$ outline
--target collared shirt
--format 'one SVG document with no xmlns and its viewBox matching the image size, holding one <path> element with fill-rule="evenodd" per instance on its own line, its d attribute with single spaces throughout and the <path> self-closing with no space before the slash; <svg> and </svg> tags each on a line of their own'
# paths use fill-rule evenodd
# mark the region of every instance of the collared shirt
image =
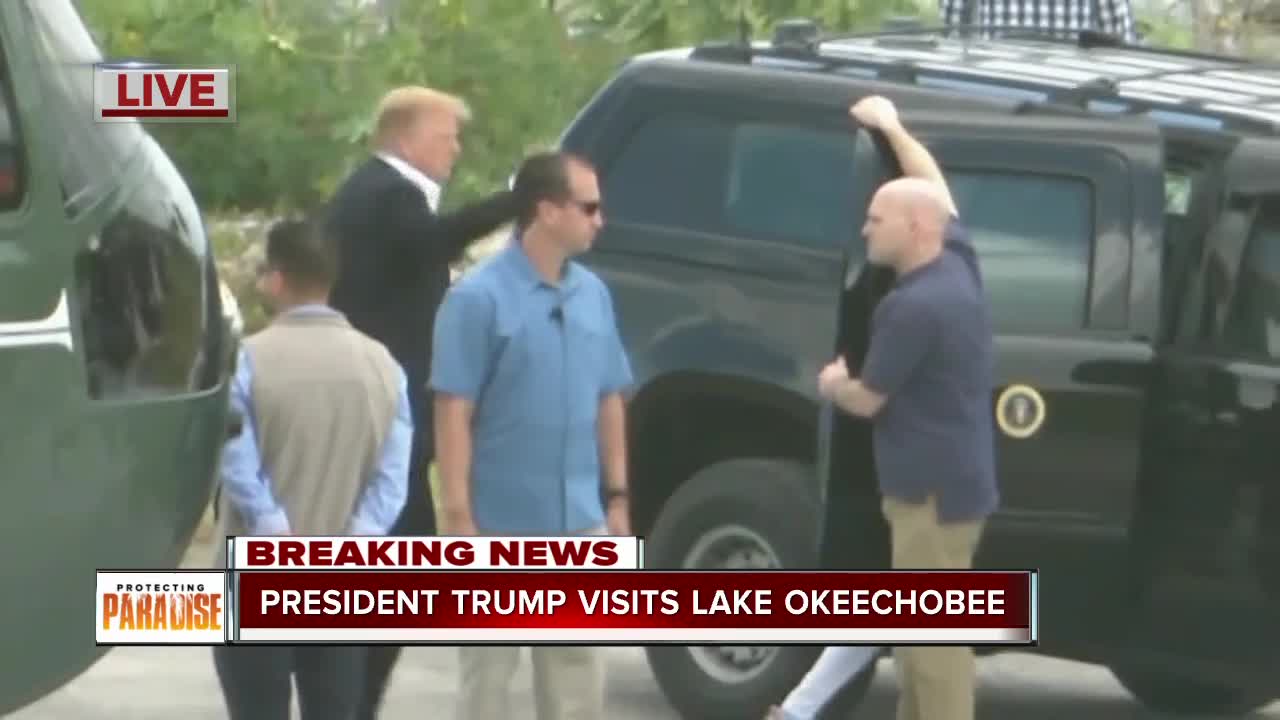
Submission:
<svg viewBox="0 0 1280 720">
<path fill-rule="evenodd" d="M 1091 29 L 1113 35 L 1127 42 L 1136 42 L 1135 24 L 1129 0 L 941 0 L 941 14 L 945 25 L 973 24 L 1006 28 L 1023 27 L 1069 37 L 1082 30 Z M 1011 30 L 987 30 L 977 34 L 986 38 L 997 37 Z M 970 20 L 967 14 L 972 4 L 976 4 L 976 15 Z"/>
<path fill-rule="evenodd" d="M 441 185 L 402 159 L 389 153 L 379 152 L 376 156 L 385 162 L 420 189 L 425 197 L 432 212 L 438 212 L 439 203 L 442 193 Z"/>
<path fill-rule="evenodd" d="M 558 286 L 542 280 L 517 240 L 460 278 L 445 297 L 436 319 L 431 384 L 434 391 L 464 397 L 474 403 L 470 488 L 474 521 L 480 531 L 539 535 L 582 532 L 605 524 L 601 496 L 601 464 L 597 425 L 600 402 L 606 395 L 624 391 L 632 382 L 631 368 L 617 329 L 611 298 L 606 286 L 591 270 L 569 261 Z"/>
<path fill-rule="evenodd" d="M 886 397 L 885 404 L 873 418 L 873 446 L 882 494 L 905 502 L 920 503 L 936 495 L 939 519 L 944 522 L 975 520 L 986 517 L 996 508 L 999 498 L 995 473 L 995 445 L 991 404 L 994 375 L 994 338 L 976 252 L 958 219 L 948 226 L 945 249 L 936 259 L 899 277 L 895 285 L 873 310 L 871 338 L 860 377 L 865 387 Z"/>
<path fill-rule="evenodd" d="M 242 349 L 239 353 L 237 368 L 230 387 L 230 407 L 241 414 L 242 432 L 224 445 L 220 470 L 223 489 L 229 501 L 243 519 L 251 533 L 261 535 L 283 534 L 290 531 L 289 518 L 274 497 L 270 475 L 262 464 L 253 422 L 252 369 L 248 353 Z M 405 378 L 401 370 L 397 414 L 381 452 L 380 464 L 367 485 L 353 514 L 349 529 L 352 534 L 381 535 L 389 532 L 403 505 L 407 491 L 407 466 L 403 460 L 407 457 L 412 438 L 412 426 Z M 335 311 L 323 305 L 305 305 L 290 309 L 289 313 L 330 313 Z"/>
</svg>

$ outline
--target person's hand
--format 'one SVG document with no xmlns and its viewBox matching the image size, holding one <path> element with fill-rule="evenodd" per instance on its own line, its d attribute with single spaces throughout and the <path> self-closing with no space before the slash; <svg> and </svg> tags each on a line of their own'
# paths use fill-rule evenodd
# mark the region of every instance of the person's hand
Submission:
<svg viewBox="0 0 1280 720">
<path fill-rule="evenodd" d="M 607 509 L 606 523 L 610 535 L 627 537 L 631 537 L 631 530 L 629 514 L 629 505 L 624 497 L 612 498 Z"/>
<path fill-rule="evenodd" d="M 890 100 L 881 96 L 869 96 L 862 99 L 850 107 L 850 115 L 861 125 L 869 129 L 883 129 L 894 126 L 898 123 L 898 116 L 896 108 Z"/>
<path fill-rule="evenodd" d="M 834 400 L 836 394 L 842 385 L 849 380 L 849 373 L 844 358 L 840 357 L 823 368 L 818 377 L 818 389 L 821 396 L 828 400 Z"/>
</svg>

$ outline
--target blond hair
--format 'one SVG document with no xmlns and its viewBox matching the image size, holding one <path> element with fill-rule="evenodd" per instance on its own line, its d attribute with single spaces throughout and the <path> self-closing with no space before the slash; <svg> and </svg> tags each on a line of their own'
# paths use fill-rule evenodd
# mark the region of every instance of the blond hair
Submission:
<svg viewBox="0 0 1280 720">
<path fill-rule="evenodd" d="M 388 91 L 381 99 L 376 110 L 373 138 L 375 145 L 384 146 L 400 136 L 424 116 L 440 113 L 451 115 L 462 123 L 471 119 L 470 109 L 465 101 L 454 95 L 423 86 L 401 86 Z"/>
</svg>

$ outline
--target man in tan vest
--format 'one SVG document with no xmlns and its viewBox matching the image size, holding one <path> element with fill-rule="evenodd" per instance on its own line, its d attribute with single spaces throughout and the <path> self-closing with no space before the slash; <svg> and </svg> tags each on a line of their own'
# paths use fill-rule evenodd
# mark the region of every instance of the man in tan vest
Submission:
<svg viewBox="0 0 1280 720">
<path fill-rule="evenodd" d="M 326 302 L 337 268 L 333 246 L 308 222 L 287 220 L 271 227 L 259 287 L 277 314 L 268 327 L 245 340 L 231 388 L 231 407 L 243 416 L 242 432 L 224 448 L 221 472 L 222 488 L 218 535 L 306 535 L 387 534 L 406 501 L 412 427 L 405 374 L 383 345 L 354 329 Z M 354 720 L 362 691 L 366 648 L 357 646 L 234 646 L 214 648 L 215 664 L 231 720 L 289 720 L 292 684 L 296 680 L 303 720 Z M 225 543 L 219 543 L 215 566 L 225 565 Z"/>
</svg>

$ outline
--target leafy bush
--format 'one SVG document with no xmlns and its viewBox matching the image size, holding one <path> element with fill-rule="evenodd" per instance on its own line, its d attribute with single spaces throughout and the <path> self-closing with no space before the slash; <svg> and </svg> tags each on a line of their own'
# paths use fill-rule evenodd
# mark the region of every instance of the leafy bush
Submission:
<svg viewBox="0 0 1280 720">
<path fill-rule="evenodd" d="M 81 12 L 108 56 L 187 64 L 235 64 L 236 114 L 235 124 L 155 124 L 151 129 L 185 175 L 204 211 L 267 211 L 313 207 L 327 198 L 341 178 L 366 155 L 372 109 L 383 92 L 399 84 L 425 84 L 463 95 L 477 116 L 464 138 L 464 157 L 449 187 L 445 202 L 455 204 L 488 192 L 504 180 L 530 146 L 550 144 L 573 113 L 615 67 L 622 49 L 601 39 L 572 38 L 560 16 L 526 0 L 491 0 L 487 2 L 402 2 L 389 26 L 372 4 L 346 10 L 338 0 L 80 0 Z"/>
</svg>

